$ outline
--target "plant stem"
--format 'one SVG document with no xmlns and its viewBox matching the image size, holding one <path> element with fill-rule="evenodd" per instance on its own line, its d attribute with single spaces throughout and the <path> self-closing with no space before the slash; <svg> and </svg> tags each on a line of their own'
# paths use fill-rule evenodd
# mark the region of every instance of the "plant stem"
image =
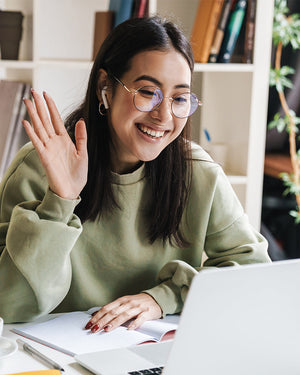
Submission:
<svg viewBox="0 0 300 375">
<path fill-rule="evenodd" d="M 285 113 L 289 120 L 288 126 L 289 132 L 289 148 L 291 161 L 293 172 L 293 180 L 298 188 L 300 184 L 300 179 L 299 162 L 297 157 L 296 146 L 296 127 L 295 122 L 293 117 L 290 113 L 290 109 L 287 103 L 285 95 L 283 91 L 278 92 L 279 98 L 283 109 Z M 276 50 L 275 69 L 280 70 L 281 66 L 282 46 L 282 42 L 279 42 Z M 300 215 L 300 194 L 295 194 L 298 208 L 298 212 Z"/>
</svg>

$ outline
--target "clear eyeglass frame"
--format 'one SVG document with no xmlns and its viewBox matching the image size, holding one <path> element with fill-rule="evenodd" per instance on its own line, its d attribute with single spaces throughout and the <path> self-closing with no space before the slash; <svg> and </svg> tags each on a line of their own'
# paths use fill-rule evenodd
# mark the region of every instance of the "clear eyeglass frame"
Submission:
<svg viewBox="0 0 300 375">
<path fill-rule="evenodd" d="M 135 90 L 131 90 L 119 79 L 113 75 L 111 75 L 117 82 L 123 86 L 125 90 L 133 95 L 133 103 L 136 109 L 142 112 L 150 112 L 155 110 L 159 107 L 162 102 L 164 98 L 169 99 L 171 103 L 171 110 L 173 115 L 178 118 L 187 118 L 193 114 L 202 103 L 194 93 L 186 92 L 170 97 L 164 96 L 160 88 L 153 86 L 149 85 L 141 87 Z"/>
</svg>

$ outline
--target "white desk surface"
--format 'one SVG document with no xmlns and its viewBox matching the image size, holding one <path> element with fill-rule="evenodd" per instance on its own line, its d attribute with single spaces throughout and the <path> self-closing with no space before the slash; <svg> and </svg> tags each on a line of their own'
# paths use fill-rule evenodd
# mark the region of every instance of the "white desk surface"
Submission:
<svg viewBox="0 0 300 375">
<path fill-rule="evenodd" d="M 18 338 L 28 343 L 44 354 L 58 363 L 64 368 L 65 372 L 61 374 L 70 375 L 91 375 L 92 373 L 85 369 L 75 361 L 72 357 L 53 349 L 20 336 L 10 331 L 13 328 L 21 327 L 21 324 L 4 324 L 3 337 L 5 337 L 16 341 Z M 0 375 L 6 375 L 20 372 L 50 369 L 44 363 L 32 357 L 24 351 L 21 345 L 19 345 L 19 350 L 10 356 L 1 360 L 0 361 Z"/>
</svg>

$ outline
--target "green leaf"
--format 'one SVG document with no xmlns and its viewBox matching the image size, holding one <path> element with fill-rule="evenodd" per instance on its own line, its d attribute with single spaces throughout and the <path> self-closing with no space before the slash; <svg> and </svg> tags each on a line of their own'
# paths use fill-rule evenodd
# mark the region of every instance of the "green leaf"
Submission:
<svg viewBox="0 0 300 375">
<path fill-rule="evenodd" d="M 284 119 L 282 118 L 280 118 L 280 114 L 278 113 L 274 115 L 274 120 L 269 123 L 268 125 L 268 129 L 270 129 L 277 128 L 278 132 L 282 132 L 286 127 L 286 124 Z"/>
<path fill-rule="evenodd" d="M 293 67 L 286 66 L 282 66 L 280 70 L 280 74 L 283 75 L 287 75 L 295 73 L 295 69 L 291 68 Z"/>
<path fill-rule="evenodd" d="M 291 80 L 290 80 L 285 77 L 281 77 L 280 80 L 281 85 L 282 87 L 293 88 L 293 84 Z"/>
<path fill-rule="evenodd" d="M 295 218 L 295 223 L 298 224 L 300 223 L 300 213 L 298 211 L 294 210 L 293 210 L 289 212 L 290 215 Z"/>
</svg>

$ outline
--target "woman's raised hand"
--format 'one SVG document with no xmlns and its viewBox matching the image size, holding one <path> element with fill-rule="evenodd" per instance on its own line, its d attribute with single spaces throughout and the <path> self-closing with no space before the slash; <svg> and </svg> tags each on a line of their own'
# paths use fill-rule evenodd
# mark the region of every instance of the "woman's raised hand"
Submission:
<svg viewBox="0 0 300 375">
<path fill-rule="evenodd" d="M 79 195 L 87 182 L 88 164 L 87 141 L 87 136 L 85 124 L 83 120 L 78 121 L 75 128 L 75 136 L 76 146 L 72 141 L 66 130 L 53 99 L 46 93 L 43 94 L 50 116 L 49 118 L 43 98 L 36 91 L 32 90 L 32 95 L 35 103 L 28 99 L 24 99 L 32 124 L 25 120 L 22 123 L 38 154 L 45 171 L 49 186 L 52 191 L 59 196 L 66 199 L 76 199 Z"/>
</svg>

